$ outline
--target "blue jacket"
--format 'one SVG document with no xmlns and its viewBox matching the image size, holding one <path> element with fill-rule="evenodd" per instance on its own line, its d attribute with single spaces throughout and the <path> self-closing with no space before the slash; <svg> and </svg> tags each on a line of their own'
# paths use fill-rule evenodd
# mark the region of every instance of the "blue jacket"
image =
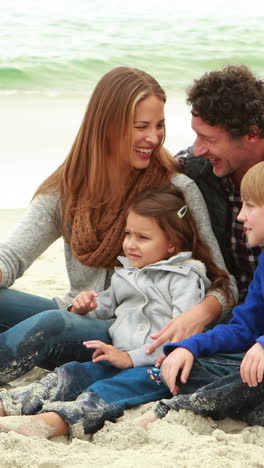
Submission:
<svg viewBox="0 0 264 468">
<path fill-rule="evenodd" d="M 260 342 L 264 348 L 264 251 L 259 258 L 258 265 L 251 283 L 244 303 L 234 308 L 232 321 L 225 325 L 216 325 L 213 329 L 203 333 L 195 335 L 189 338 L 176 343 L 171 343 L 164 346 L 164 353 L 167 355 L 177 347 L 183 347 L 191 351 L 196 358 L 200 355 L 212 355 L 218 352 L 227 353 L 237 353 L 246 351 L 256 342 Z"/>
</svg>

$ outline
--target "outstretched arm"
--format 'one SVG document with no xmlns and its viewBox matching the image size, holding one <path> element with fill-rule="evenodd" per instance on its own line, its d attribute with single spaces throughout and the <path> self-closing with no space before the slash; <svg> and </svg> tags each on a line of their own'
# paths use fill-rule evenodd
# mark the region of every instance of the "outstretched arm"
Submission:
<svg viewBox="0 0 264 468">
<path fill-rule="evenodd" d="M 153 352 L 159 347 L 163 345 L 167 342 L 177 342 L 199 333 L 203 332 L 204 328 L 212 322 L 216 320 L 221 312 L 221 306 L 218 300 L 212 296 L 207 296 L 203 301 L 184 312 L 172 320 L 156 334 L 151 337 L 155 340 L 147 349 L 147 354 L 151 354 Z"/>
</svg>

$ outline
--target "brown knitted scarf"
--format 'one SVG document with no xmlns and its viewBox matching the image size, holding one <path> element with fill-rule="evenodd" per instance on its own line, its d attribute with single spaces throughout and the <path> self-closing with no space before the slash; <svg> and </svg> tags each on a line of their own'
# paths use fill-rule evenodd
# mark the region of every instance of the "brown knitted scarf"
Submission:
<svg viewBox="0 0 264 468">
<path fill-rule="evenodd" d="M 121 254 L 126 220 L 127 210 L 134 199 L 143 189 L 155 188 L 170 181 L 171 173 L 155 158 L 151 165 L 144 171 L 135 171 L 128 183 L 125 199 L 120 207 L 114 211 L 111 206 L 101 209 L 90 209 L 85 211 L 77 208 L 71 223 L 72 234 L 71 237 L 71 246 L 73 254 L 82 264 L 92 267 L 101 267 L 109 269 L 118 264 L 117 260 L 117 256 Z"/>
</svg>

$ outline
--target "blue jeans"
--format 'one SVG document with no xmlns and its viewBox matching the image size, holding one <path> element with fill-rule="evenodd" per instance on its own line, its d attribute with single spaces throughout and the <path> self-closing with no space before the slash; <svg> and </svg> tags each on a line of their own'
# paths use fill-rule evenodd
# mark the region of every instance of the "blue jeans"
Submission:
<svg viewBox="0 0 264 468">
<path fill-rule="evenodd" d="M 90 319 L 88 315 L 83 316 L 58 309 L 56 303 L 52 300 L 8 289 L 0 289 L 0 322 L 5 331 L 0 334 L 0 386 L 24 374 L 35 366 L 40 366 L 50 369 L 75 359 L 79 361 L 89 361 L 93 352 L 82 345 L 83 340 L 98 339 L 107 343 L 111 343 L 108 331 L 111 322 L 102 320 Z"/>
<path fill-rule="evenodd" d="M 242 382 L 240 375 L 240 365 L 245 353 L 239 354 L 217 354 L 211 357 L 199 358 L 194 364 L 188 380 L 186 384 L 180 384 L 180 394 L 168 400 L 162 400 L 155 406 L 154 410 L 159 418 L 163 418 L 170 409 L 178 410 L 183 409 L 191 410 L 196 414 L 200 414 L 205 416 L 209 416 L 215 419 L 221 419 L 228 416 L 236 419 L 240 419 L 250 424 L 255 424 L 264 426 L 264 382 L 258 384 L 257 387 L 250 387 Z"/>
<path fill-rule="evenodd" d="M 70 427 L 70 431 L 74 436 L 74 426 L 82 427 L 82 434 L 96 431 L 101 428 L 106 420 L 114 420 L 123 414 L 124 409 L 133 407 L 138 405 L 170 396 L 170 392 L 164 383 L 155 381 L 150 378 L 147 367 L 140 367 L 123 370 L 116 368 L 107 362 L 97 363 L 88 362 L 86 363 L 72 362 L 62 366 L 39 381 L 28 386 L 1 392 L 0 397 L 4 404 L 7 414 L 33 414 L 53 411 L 61 415 Z"/>
</svg>

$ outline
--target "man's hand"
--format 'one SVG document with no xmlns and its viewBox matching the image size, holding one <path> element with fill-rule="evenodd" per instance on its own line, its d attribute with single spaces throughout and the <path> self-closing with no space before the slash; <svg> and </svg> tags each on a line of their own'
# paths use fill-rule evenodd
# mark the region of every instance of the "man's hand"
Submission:
<svg viewBox="0 0 264 468">
<path fill-rule="evenodd" d="M 180 380 L 183 384 L 187 382 L 194 361 L 194 357 L 192 353 L 188 350 L 184 348 L 180 347 L 170 353 L 164 360 L 161 369 L 161 373 L 162 377 L 165 381 L 169 389 L 173 395 L 177 395 L 179 389 L 176 383 L 176 378 L 181 370 Z"/>
<path fill-rule="evenodd" d="M 159 347 L 165 344 L 169 341 L 175 343 L 187 338 L 195 334 L 202 332 L 205 326 L 199 322 L 197 323 L 194 318 L 192 310 L 185 312 L 173 319 L 164 327 L 156 334 L 150 337 L 155 340 L 147 349 L 147 354 L 150 354 L 154 351 Z"/>
<path fill-rule="evenodd" d="M 87 341 L 82 343 L 88 348 L 95 348 L 96 350 L 92 356 L 92 361 L 95 362 L 108 361 L 118 368 L 122 369 L 133 368 L 133 363 L 128 353 L 121 350 L 111 345 L 105 343 L 98 340 Z"/>
<path fill-rule="evenodd" d="M 249 387 L 256 387 L 263 380 L 264 366 L 264 349 L 262 345 L 257 342 L 248 350 L 242 361 L 240 368 L 240 372 L 241 378 L 243 382 L 248 384 Z"/>
<path fill-rule="evenodd" d="M 85 314 L 90 311 L 95 309 L 97 306 L 95 299 L 98 295 L 99 294 L 95 291 L 83 291 L 74 298 L 72 302 L 72 306 L 70 310 L 70 312 L 72 312 L 81 315 Z"/>
<path fill-rule="evenodd" d="M 212 296 L 207 296 L 202 302 L 181 314 L 172 320 L 156 334 L 150 337 L 155 340 L 147 349 L 145 353 L 150 354 L 155 351 L 158 347 L 162 346 L 169 341 L 175 343 L 187 338 L 198 333 L 202 333 L 205 327 L 206 326 L 218 318 L 221 311 L 221 306 L 218 300 Z M 162 363 L 162 356 L 161 361 Z"/>
</svg>

